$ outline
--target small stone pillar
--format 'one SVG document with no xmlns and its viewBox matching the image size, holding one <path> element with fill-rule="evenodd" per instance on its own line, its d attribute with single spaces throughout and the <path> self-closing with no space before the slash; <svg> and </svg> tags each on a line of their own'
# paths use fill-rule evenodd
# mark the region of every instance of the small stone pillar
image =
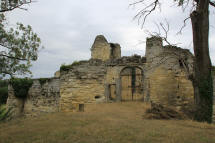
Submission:
<svg viewBox="0 0 215 143">
<path fill-rule="evenodd" d="M 121 79 L 119 78 L 120 79 L 116 79 L 116 100 L 117 102 L 121 102 Z"/>
<path fill-rule="evenodd" d="M 110 85 L 109 84 L 105 84 L 105 95 L 106 101 L 107 103 L 110 99 Z"/>
</svg>

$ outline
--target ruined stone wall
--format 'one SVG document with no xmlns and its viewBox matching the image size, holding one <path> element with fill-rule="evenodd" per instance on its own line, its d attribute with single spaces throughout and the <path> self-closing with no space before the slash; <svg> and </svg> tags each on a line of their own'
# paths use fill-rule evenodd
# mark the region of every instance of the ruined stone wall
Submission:
<svg viewBox="0 0 215 143">
<path fill-rule="evenodd" d="M 111 59 L 114 59 L 121 58 L 121 48 L 119 44 L 110 43 L 111 51 L 111 56 L 110 54 Z"/>
<path fill-rule="evenodd" d="M 177 108 L 178 109 L 193 102 L 194 96 L 194 92 L 193 88 L 192 83 L 191 81 L 187 79 L 186 74 L 182 71 L 178 73 L 173 72 L 175 71 L 165 69 L 164 67 L 160 66 L 161 67 L 156 68 L 154 72 L 149 76 L 148 85 L 149 90 L 148 90 L 150 98 L 150 100 L 154 103 L 161 104 L 165 106 L 172 106 Z"/>
<path fill-rule="evenodd" d="M 160 39 L 152 38 L 148 38 L 147 45 L 148 53 L 146 53 L 146 57 L 147 61 L 145 68 L 144 92 L 145 100 L 149 101 L 167 106 L 171 106 L 175 107 L 179 109 L 189 104 L 193 104 L 194 92 L 192 82 L 187 78 L 193 74 L 193 55 L 187 50 L 183 49 L 173 46 L 158 46 L 160 42 Z M 158 49 L 158 51 L 153 51 L 154 49 Z"/>
<path fill-rule="evenodd" d="M 163 43 L 161 38 L 159 37 L 153 37 L 151 38 L 147 38 L 146 45 L 146 54 L 145 54 L 147 62 L 149 63 L 150 62 L 155 58 L 160 56 L 160 53 L 163 52 Z"/>
<path fill-rule="evenodd" d="M 59 78 L 50 78 L 52 79 L 47 79 L 47 81 L 41 85 L 42 84 L 38 81 L 40 80 L 34 80 L 32 87 L 29 89 L 28 94 L 26 99 L 20 99 L 16 97 L 15 96 L 12 86 L 9 86 L 8 95 L 7 105 L 9 108 L 13 108 L 14 113 L 14 116 L 23 115 L 23 114 L 27 116 L 35 116 L 42 113 L 58 112 L 59 110 L 59 100 L 60 96 L 59 91 L 60 91 L 59 86 Z"/>
<path fill-rule="evenodd" d="M 101 63 L 93 63 L 96 61 L 92 60 L 91 61 L 75 66 L 69 70 L 67 71 L 61 71 L 61 75 L 60 82 L 61 80 L 60 89 L 60 93 L 61 97 L 60 102 L 60 110 L 63 111 L 73 111 L 78 110 L 77 108 L 78 104 L 88 103 L 103 102 L 106 100 L 105 97 L 105 83 L 106 67 Z"/>
</svg>

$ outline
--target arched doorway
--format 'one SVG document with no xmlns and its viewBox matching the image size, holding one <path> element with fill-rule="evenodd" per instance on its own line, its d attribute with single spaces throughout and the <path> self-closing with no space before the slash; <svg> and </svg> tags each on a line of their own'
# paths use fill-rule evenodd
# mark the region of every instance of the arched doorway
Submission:
<svg viewBox="0 0 215 143">
<path fill-rule="evenodd" d="M 123 69 L 120 74 L 121 86 L 121 100 L 124 101 L 134 101 L 143 100 L 143 72 L 141 68 L 137 67 L 127 67 Z"/>
</svg>

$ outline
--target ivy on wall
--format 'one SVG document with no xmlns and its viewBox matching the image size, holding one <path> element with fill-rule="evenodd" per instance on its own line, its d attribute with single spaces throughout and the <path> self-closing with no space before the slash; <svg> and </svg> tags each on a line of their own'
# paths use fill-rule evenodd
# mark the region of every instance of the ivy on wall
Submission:
<svg viewBox="0 0 215 143">
<path fill-rule="evenodd" d="M 32 79 L 24 78 L 23 79 L 17 78 L 12 78 L 10 81 L 10 83 L 12 86 L 14 90 L 14 93 L 17 98 L 26 98 L 29 90 L 33 83 L 33 80 Z"/>
<path fill-rule="evenodd" d="M 212 75 L 215 76 L 215 66 L 212 66 Z"/>
<path fill-rule="evenodd" d="M 6 103 L 8 96 L 8 81 L 4 80 L 0 80 L 0 105 L 5 104 L 6 104 Z"/>
</svg>

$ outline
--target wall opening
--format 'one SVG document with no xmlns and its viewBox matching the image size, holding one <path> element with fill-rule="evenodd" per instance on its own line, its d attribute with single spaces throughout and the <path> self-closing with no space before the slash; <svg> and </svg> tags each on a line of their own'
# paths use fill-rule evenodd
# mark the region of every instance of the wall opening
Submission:
<svg viewBox="0 0 215 143">
<path fill-rule="evenodd" d="M 95 96 L 95 99 L 97 99 L 101 98 L 101 96 Z"/>
<path fill-rule="evenodd" d="M 141 68 L 137 67 L 127 67 L 123 69 L 120 74 L 121 86 L 121 100 L 124 101 L 134 101 L 143 100 L 143 72 Z"/>
</svg>

